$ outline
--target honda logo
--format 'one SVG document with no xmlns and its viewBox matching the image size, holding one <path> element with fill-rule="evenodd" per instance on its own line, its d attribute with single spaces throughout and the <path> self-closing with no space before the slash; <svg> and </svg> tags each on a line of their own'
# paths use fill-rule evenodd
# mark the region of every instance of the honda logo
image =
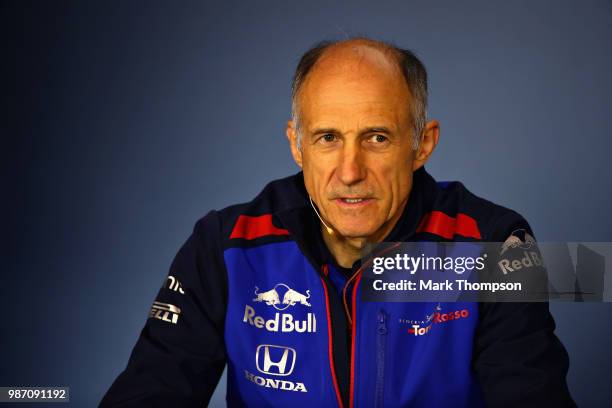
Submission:
<svg viewBox="0 0 612 408">
<path fill-rule="evenodd" d="M 287 376 L 291 374 L 294 368 L 296 357 L 296 353 L 295 349 L 288 347 L 265 344 L 263 345 L 259 345 L 256 350 L 256 366 L 258 371 L 265 374 L 281 376 Z"/>
</svg>

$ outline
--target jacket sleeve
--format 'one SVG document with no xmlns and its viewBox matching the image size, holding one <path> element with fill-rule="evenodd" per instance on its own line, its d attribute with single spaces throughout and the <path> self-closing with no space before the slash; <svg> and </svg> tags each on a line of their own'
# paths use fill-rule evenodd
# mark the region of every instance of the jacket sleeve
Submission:
<svg viewBox="0 0 612 408">
<path fill-rule="evenodd" d="M 483 390 L 485 401 L 489 407 L 571 407 L 576 406 L 570 395 L 566 382 L 566 376 L 569 365 L 568 355 L 562 344 L 554 333 L 555 324 L 547 302 L 530 303 L 520 302 L 480 303 L 480 318 L 474 346 L 474 366 Z M 490 241 L 503 242 L 515 231 L 522 230 L 534 236 L 527 222 L 514 212 L 502 218 L 491 235 Z"/>
<path fill-rule="evenodd" d="M 134 348 L 126 368 L 118 377 L 107 392 L 99 405 L 105 407 L 203 407 L 209 400 L 221 376 L 226 360 L 223 337 L 224 321 L 227 302 L 227 280 L 221 249 L 218 217 L 216 212 L 211 212 L 197 223 L 192 234 L 178 252 L 171 266 L 168 276 L 154 301 L 146 323 Z"/>
</svg>

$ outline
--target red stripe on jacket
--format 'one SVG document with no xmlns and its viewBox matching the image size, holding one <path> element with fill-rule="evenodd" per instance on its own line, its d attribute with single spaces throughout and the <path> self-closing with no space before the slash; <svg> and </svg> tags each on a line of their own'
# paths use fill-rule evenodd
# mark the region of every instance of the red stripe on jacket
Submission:
<svg viewBox="0 0 612 408">
<path fill-rule="evenodd" d="M 477 239 L 481 239 L 481 235 L 475 219 L 463 213 L 458 213 L 456 217 L 452 217 L 440 211 L 432 211 L 425 216 L 420 223 L 417 229 L 417 232 L 426 232 L 437 235 L 447 239 L 452 239 L 454 235 L 459 235 L 466 237 Z"/>
<path fill-rule="evenodd" d="M 240 238 L 250 240 L 271 235 L 289 235 L 289 230 L 278 228 L 272 224 L 272 213 L 259 216 L 254 216 L 240 215 L 234 227 L 230 236 L 230 239 Z"/>
</svg>

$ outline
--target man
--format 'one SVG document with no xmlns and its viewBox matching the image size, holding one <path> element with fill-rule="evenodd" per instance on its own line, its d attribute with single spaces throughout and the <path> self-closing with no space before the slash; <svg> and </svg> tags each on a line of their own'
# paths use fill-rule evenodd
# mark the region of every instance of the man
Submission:
<svg viewBox="0 0 612 408">
<path fill-rule="evenodd" d="M 528 406 L 573 406 L 565 381 L 569 357 L 553 333 L 554 324 L 546 303 L 450 303 L 437 306 L 442 313 L 460 311 L 463 318 L 419 336 L 411 335 L 403 321 L 422 318 L 434 311 L 432 303 L 363 303 L 358 294 L 361 276 L 360 255 L 366 243 L 425 240 L 438 241 L 466 240 L 505 241 L 516 229 L 531 231 L 525 220 L 516 213 L 470 194 L 460 183 L 438 184 L 422 168 L 438 144 L 439 123 L 426 120 L 427 84 L 425 68 L 411 52 L 366 38 L 318 45 L 303 56 L 294 77 L 292 119 L 286 128 L 292 154 L 302 173 L 270 183 L 252 202 L 211 212 L 197 223 L 193 233 L 177 255 L 127 366 L 106 394 L 101 406 L 202 406 L 210 397 L 226 364 L 228 369 L 227 399 L 229 406 L 408 406 L 417 407 Z"/>
</svg>

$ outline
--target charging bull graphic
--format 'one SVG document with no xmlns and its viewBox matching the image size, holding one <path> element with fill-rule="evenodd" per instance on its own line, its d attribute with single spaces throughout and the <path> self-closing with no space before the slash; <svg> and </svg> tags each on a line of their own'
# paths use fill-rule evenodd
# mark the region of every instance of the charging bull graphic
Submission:
<svg viewBox="0 0 612 408">
<path fill-rule="evenodd" d="M 258 293 L 259 289 L 256 285 L 255 292 L 256 298 L 253 299 L 254 302 L 264 302 L 268 305 L 272 305 L 273 306 L 279 304 L 280 302 L 278 293 L 275 288 L 262 293 Z"/>
<path fill-rule="evenodd" d="M 528 233 L 524 229 L 520 229 L 512 232 L 512 233 L 503 244 L 500 253 L 500 255 L 504 254 L 508 249 L 519 247 L 522 249 L 529 249 L 536 244 L 535 239 Z"/>
<path fill-rule="evenodd" d="M 309 307 L 312 305 L 307 301 L 310 297 L 310 291 L 306 290 L 305 295 L 291 288 L 285 284 L 279 283 L 269 290 L 264 292 L 259 292 L 259 288 L 255 287 L 255 292 L 256 297 L 252 300 L 255 302 L 265 302 L 265 304 L 273 307 L 278 310 L 284 310 L 299 303 L 300 304 Z M 282 293 L 282 306 L 281 306 L 280 295 Z"/>
<path fill-rule="evenodd" d="M 306 290 L 306 296 L 290 288 L 283 296 L 283 304 L 286 304 L 292 306 L 298 303 L 310 307 L 311 305 L 307 300 L 310 296 L 309 290 Z"/>
</svg>

